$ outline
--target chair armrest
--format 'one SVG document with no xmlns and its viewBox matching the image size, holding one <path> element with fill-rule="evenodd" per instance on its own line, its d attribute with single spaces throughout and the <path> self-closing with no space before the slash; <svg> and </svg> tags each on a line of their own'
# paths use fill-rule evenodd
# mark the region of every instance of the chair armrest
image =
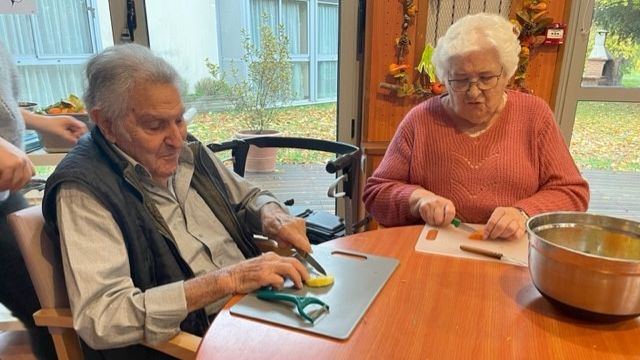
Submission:
<svg viewBox="0 0 640 360">
<path fill-rule="evenodd" d="M 52 327 L 69 328 L 73 328 L 73 320 L 71 314 L 70 308 L 44 308 L 35 312 L 33 315 L 34 320 L 36 325 L 44 327 Z"/>
<path fill-rule="evenodd" d="M 151 348 L 180 359 L 195 359 L 197 350 L 201 342 L 202 338 L 198 336 L 182 331 L 177 335 L 165 342 L 157 344 L 152 344 L 144 343 L 144 345 Z"/>
</svg>

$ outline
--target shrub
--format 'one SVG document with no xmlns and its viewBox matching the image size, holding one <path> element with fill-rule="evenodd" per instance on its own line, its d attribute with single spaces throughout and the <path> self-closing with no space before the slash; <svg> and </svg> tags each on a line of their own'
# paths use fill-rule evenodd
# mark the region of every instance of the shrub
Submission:
<svg viewBox="0 0 640 360">
<path fill-rule="evenodd" d="M 291 83 L 292 77 L 292 66 L 289 60 L 288 46 L 289 42 L 283 25 L 279 24 L 275 33 L 269 25 L 267 15 L 263 13 L 259 31 L 259 44 L 254 44 L 245 28 L 241 30 L 244 54 L 241 58 L 247 68 L 247 78 L 242 78 L 237 67 L 233 64 L 230 72 L 234 83 L 227 85 L 223 75 L 219 75 L 219 67 L 207 60 L 206 64 L 213 79 L 218 79 L 226 85 L 225 90 L 229 100 L 234 106 L 247 129 L 259 134 L 269 127 L 274 119 L 274 111 L 279 106 L 287 105 L 292 99 Z"/>
</svg>

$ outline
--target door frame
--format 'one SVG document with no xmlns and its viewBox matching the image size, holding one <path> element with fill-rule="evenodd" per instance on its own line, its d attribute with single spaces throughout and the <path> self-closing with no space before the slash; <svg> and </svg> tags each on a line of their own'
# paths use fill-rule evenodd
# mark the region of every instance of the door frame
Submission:
<svg viewBox="0 0 640 360">
<path fill-rule="evenodd" d="M 592 17 L 595 1 L 570 1 L 569 21 L 567 29 L 568 34 L 563 52 L 560 76 L 554 110 L 559 125 L 566 143 L 569 146 L 573 130 L 578 101 L 638 102 L 640 95 L 640 88 L 606 87 L 582 87 L 581 83 L 586 55 L 588 38 L 592 22 Z"/>
</svg>

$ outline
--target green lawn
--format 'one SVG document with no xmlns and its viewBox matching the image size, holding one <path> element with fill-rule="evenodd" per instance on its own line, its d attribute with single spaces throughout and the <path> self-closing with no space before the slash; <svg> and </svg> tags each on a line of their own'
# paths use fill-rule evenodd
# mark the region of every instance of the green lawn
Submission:
<svg viewBox="0 0 640 360">
<path fill-rule="evenodd" d="M 631 74 L 627 74 L 623 75 L 622 81 L 622 85 L 626 88 L 640 88 L 640 73 L 635 73 Z"/>
<path fill-rule="evenodd" d="M 571 145 L 571 152 L 580 168 L 585 169 L 599 169 L 621 171 L 640 171 L 640 103 L 590 102 L 583 101 L 578 104 Z"/>
<path fill-rule="evenodd" d="M 332 103 L 290 107 L 278 110 L 274 121 L 270 128 L 281 131 L 283 136 L 304 137 L 332 140 L 336 140 L 336 104 Z M 243 129 L 238 117 L 232 110 L 223 112 L 213 112 L 196 115 L 189 127 L 189 131 L 204 143 L 217 142 L 233 139 L 236 131 Z M 325 163 L 334 156 L 331 154 L 314 151 L 308 151 L 289 149 L 284 149 L 278 152 L 278 163 Z M 222 158 L 228 157 L 223 154 Z"/>
</svg>

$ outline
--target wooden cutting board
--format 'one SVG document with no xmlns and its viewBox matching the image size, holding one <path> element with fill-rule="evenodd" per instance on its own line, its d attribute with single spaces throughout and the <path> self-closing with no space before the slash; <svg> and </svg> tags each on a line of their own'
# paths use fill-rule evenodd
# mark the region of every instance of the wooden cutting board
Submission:
<svg viewBox="0 0 640 360">
<path fill-rule="evenodd" d="M 508 261 L 495 259 L 488 257 L 467 252 L 460 249 L 460 245 L 465 245 L 489 250 L 502 253 L 506 257 L 512 258 L 527 264 L 528 262 L 528 242 L 526 234 L 521 238 L 515 241 L 501 240 L 472 240 L 468 238 L 469 233 L 463 230 L 458 229 L 451 225 L 444 227 L 433 227 L 429 225 L 425 225 L 417 240 L 415 247 L 415 251 L 458 257 L 470 258 L 488 261 L 494 261 L 506 263 L 515 264 Z M 427 231 L 434 229 L 438 231 L 437 237 L 433 240 L 427 240 Z M 467 224 L 477 229 L 485 225 L 471 224 Z"/>
<path fill-rule="evenodd" d="M 329 305 L 330 311 L 312 324 L 298 316 L 293 304 L 287 302 L 259 300 L 254 294 L 247 294 L 237 303 L 231 307 L 230 312 L 234 314 L 278 324 L 289 327 L 338 339 L 347 339 L 351 334 L 353 330 L 399 263 L 397 259 L 347 251 L 318 247 L 314 247 L 313 255 L 329 274 L 335 275 L 335 283 L 329 287 L 311 288 L 306 286 L 302 289 L 297 290 L 291 286 L 281 291 L 301 296 L 313 296 L 318 298 Z"/>
</svg>

